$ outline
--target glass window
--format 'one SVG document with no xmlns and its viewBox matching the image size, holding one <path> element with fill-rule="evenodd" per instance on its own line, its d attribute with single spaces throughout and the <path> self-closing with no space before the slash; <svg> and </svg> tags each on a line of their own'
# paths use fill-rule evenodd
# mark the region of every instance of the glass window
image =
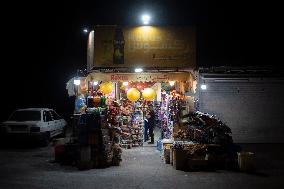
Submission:
<svg viewBox="0 0 284 189">
<path fill-rule="evenodd" d="M 51 114 L 54 120 L 58 120 L 62 118 L 54 111 L 50 111 Z"/>
<path fill-rule="evenodd" d="M 41 119 L 41 115 L 40 111 L 24 110 L 18 110 L 20 111 L 15 111 L 11 116 L 9 119 L 9 120 L 14 121 L 40 121 Z"/>
<path fill-rule="evenodd" d="M 44 111 L 43 113 L 45 123 L 46 122 L 53 121 L 52 117 L 49 111 Z"/>
</svg>

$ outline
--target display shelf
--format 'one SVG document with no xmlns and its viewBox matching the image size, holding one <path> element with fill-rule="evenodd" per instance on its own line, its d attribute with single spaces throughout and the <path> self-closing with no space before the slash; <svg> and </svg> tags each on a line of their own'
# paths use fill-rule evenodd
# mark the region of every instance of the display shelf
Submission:
<svg viewBox="0 0 284 189">
<path fill-rule="evenodd" d="M 138 105 L 134 106 L 134 113 L 133 113 L 131 122 L 132 126 L 131 135 L 132 133 L 132 137 L 133 143 L 132 141 L 133 147 L 143 146 L 143 127 L 144 129 L 143 120 L 143 113 L 141 104 L 136 104 Z"/>
</svg>

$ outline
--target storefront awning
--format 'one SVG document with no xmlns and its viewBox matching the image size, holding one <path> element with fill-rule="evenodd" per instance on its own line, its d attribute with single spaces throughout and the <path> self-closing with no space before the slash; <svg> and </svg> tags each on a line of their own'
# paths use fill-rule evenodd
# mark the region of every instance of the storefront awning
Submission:
<svg viewBox="0 0 284 189">
<path fill-rule="evenodd" d="M 92 72 L 94 73 L 90 73 L 87 77 L 87 81 L 101 81 L 122 82 L 126 81 L 141 82 L 157 82 L 176 81 L 188 81 L 192 80 L 192 76 L 191 73 L 187 72 L 180 72 L 160 73 L 98 73 Z"/>
</svg>

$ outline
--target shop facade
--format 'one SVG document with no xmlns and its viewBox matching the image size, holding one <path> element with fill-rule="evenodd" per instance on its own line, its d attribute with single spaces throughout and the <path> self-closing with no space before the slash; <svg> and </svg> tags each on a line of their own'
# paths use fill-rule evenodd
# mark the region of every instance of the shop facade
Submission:
<svg viewBox="0 0 284 189">
<path fill-rule="evenodd" d="M 83 117 L 96 116 L 84 123 L 97 123 L 92 125 L 99 125 L 99 134 L 94 132 L 77 132 L 79 140 L 81 145 L 90 147 L 89 152 L 98 151 L 104 156 L 98 158 L 110 163 L 119 164 L 122 148 L 129 148 L 143 146 L 149 141 L 152 135 L 150 129 L 146 127 L 152 107 L 154 107 L 155 126 L 160 130 L 154 135 L 159 135 L 158 141 L 154 141 L 158 150 L 161 150 L 167 163 L 172 163 L 176 169 L 183 169 L 208 168 L 235 169 L 239 159 L 246 158 L 254 153 L 241 153 L 239 146 L 234 143 L 254 143 L 283 142 L 283 129 L 278 125 L 283 121 L 281 113 L 283 112 L 283 74 L 276 75 L 268 70 L 247 68 L 196 68 L 195 30 L 189 27 L 158 27 L 150 26 L 136 27 L 96 26 L 93 31 L 89 33 L 87 75 L 81 78 L 76 90 L 76 103 L 75 113 L 81 118 L 85 118 L 80 123 L 89 119 Z M 251 164 L 245 168 L 253 169 L 253 165 Z M 100 142 L 95 140 L 101 137 Z"/>
<path fill-rule="evenodd" d="M 89 33 L 88 48 L 88 74 L 83 77 L 77 78 L 79 81 L 75 87 L 69 84 L 69 91 L 76 91 L 75 113 L 78 118 L 76 128 L 74 134 L 82 148 L 88 147 L 80 153 L 91 154 L 93 150 L 104 156 L 94 157 L 92 161 L 100 164 L 97 159 L 104 159 L 103 164 L 111 163 L 110 158 L 117 162 L 120 160 L 121 148 L 131 148 L 145 145 L 148 141 L 155 144 L 159 141 L 152 141 L 153 132 L 150 128 L 154 125 L 160 131 L 154 135 L 160 140 L 165 139 L 173 141 L 175 129 L 177 129 L 183 116 L 188 114 L 194 110 L 194 97 L 196 90 L 196 79 L 194 72 L 196 62 L 195 35 L 194 29 L 187 27 L 156 27 L 148 26 L 138 27 L 96 26 L 93 31 Z M 155 121 L 149 121 L 154 117 Z M 97 129 L 91 129 L 96 125 Z"/>
<path fill-rule="evenodd" d="M 79 165 L 118 165 L 121 160 L 122 148 L 129 148 L 143 146 L 150 140 L 152 144 L 157 144 L 157 149 L 161 150 L 167 163 L 172 163 L 176 169 L 214 168 L 229 169 L 235 169 L 239 159 L 248 158 L 252 153 L 240 153 L 241 148 L 232 141 L 242 143 L 277 142 L 283 142 L 283 129 L 276 126 L 284 109 L 280 106 L 276 109 L 270 98 L 277 99 L 277 103 L 282 104 L 283 88 L 282 80 L 264 76 L 262 71 L 250 71 L 227 69 L 215 71 L 203 69 L 196 70 L 196 55 L 195 30 L 189 27 L 156 27 L 152 26 L 132 27 L 106 26 L 95 26 L 94 31 L 89 32 L 87 74 L 80 78 L 75 88 L 75 113 L 78 117 L 77 124 L 74 134 L 80 147 L 81 159 Z M 153 141 L 153 125 L 160 130 L 154 135 L 159 135 L 158 141 Z M 252 163 L 247 168 L 253 170 Z M 70 87 L 68 91 L 74 91 Z M 274 90 L 281 88 L 278 92 Z"/>
<path fill-rule="evenodd" d="M 194 27 L 159 27 L 151 26 L 131 27 L 109 26 L 95 26 L 94 31 L 90 32 L 88 42 L 88 75 L 86 81 L 88 85 L 88 93 L 94 89 L 94 82 L 104 83 L 108 82 L 112 84 L 114 89 L 110 97 L 119 101 L 127 100 L 134 104 L 138 102 L 144 107 L 150 104 L 156 104 L 161 111 L 169 111 L 169 99 L 179 98 L 184 100 L 185 106 L 184 113 L 194 109 L 194 96 L 196 85 L 196 81 L 193 71 L 196 65 L 196 40 Z M 173 123 L 167 118 L 171 116 L 168 113 L 165 119 L 156 111 L 158 119 L 164 119 L 163 123 L 170 126 L 171 134 L 163 134 L 170 138 L 172 134 Z M 139 98 L 133 100 L 133 95 L 128 95 L 128 90 L 135 91 Z M 152 91 L 152 97 L 146 97 L 145 93 Z M 142 69 L 142 72 L 136 73 L 135 69 Z"/>
<path fill-rule="evenodd" d="M 88 73 L 86 84 L 93 87 L 92 83 L 112 82 L 114 90 L 112 94 L 112 98 L 119 100 L 127 97 L 127 90 L 131 88 L 137 89 L 141 96 L 142 101 L 161 103 L 161 102 L 167 92 L 169 96 L 171 92 L 175 90 L 176 94 L 180 94 L 187 99 L 190 108 L 194 109 L 193 96 L 195 89 L 195 78 L 193 74 L 196 64 L 196 39 L 194 27 L 166 27 L 144 26 L 132 27 L 110 26 L 95 26 L 93 31 L 89 32 L 88 47 L 88 61 L 87 65 Z M 143 95 L 144 88 L 151 88 L 155 93 L 153 98 L 147 100 Z M 139 73 L 134 73 L 136 69 L 144 70 Z M 88 92 L 95 88 L 88 87 Z M 124 87 L 125 82 L 130 84 Z"/>
</svg>

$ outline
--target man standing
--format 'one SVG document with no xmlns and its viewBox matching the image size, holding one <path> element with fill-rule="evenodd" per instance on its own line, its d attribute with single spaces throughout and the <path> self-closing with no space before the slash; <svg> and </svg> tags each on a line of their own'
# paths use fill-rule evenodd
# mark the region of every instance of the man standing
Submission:
<svg viewBox="0 0 284 189">
<path fill-rule="evenodd" d="M 153 130 L 154 132 L 155 122 L 155 114 L 154 110 L 153 105 L 149 105 L 149 110 L 148 119 L 149 133 L 151 141 L 147 143 L 152 144 L 154 144 L 154 134 Z"/>
<path fill-rule="evenodd" d="M 145 117 L 144 122 L 144 142 L 147 142 L 149 140 L 148 131 L 149 133 L 148 119 L 147 120 L 148 113 Z"/>
</svg>

